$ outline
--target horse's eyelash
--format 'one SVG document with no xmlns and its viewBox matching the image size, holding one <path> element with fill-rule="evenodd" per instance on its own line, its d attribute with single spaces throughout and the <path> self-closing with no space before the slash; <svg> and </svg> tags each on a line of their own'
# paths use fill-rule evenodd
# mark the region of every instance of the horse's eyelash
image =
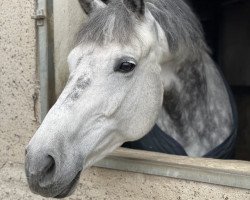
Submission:
<svg viewBox="0 0 250 200">
<path fill-rule="evenodd" d="M 127 62 L 132 63 L 136 65 L 137 65 L 137 63 L 134 58 L 130 57 L 123 57 L 121 58 L 116 60 L 114 66 L 114 70 L 115 72 L 118 68 L 119 70 L 120 65 L 124 62 Z"/>
</svg>

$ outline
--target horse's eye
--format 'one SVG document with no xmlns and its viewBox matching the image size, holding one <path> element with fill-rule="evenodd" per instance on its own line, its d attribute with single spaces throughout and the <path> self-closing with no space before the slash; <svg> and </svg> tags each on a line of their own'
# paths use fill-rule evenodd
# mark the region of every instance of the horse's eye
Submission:
<svg viewBox="0 0 250 200">
<path fill-rule="evenodd" d="M 127 73 L 133 70 L 135 67 L 136 66 L 135 63 L 131 62 L 122 62 L 118 67 L 117 65 L 117 69 L 114 71 L 118 71 L 123 73 Z"/>
</svg>

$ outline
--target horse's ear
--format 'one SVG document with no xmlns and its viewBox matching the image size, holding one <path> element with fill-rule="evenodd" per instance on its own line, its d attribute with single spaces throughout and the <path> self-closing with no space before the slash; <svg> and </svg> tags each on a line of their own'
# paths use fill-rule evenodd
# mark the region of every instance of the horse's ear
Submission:
<svg viewBox="0 0 250 200">
<path fill-rule="evenodd" d="M 82 8 L 85 12 L 87 14 L 89 14 L 99 8 L 101 8 L 105 7 L 108 2 L 108 0 L 78 0 Z"/>
<path fill-rule="evenodd" d="M 139 16 L 140 16 L 144 15 L 145 9 L 145 7 L 144 0 L 123 0 L 124 3 L 127 8 L 131 11 Z"/>
</svg>

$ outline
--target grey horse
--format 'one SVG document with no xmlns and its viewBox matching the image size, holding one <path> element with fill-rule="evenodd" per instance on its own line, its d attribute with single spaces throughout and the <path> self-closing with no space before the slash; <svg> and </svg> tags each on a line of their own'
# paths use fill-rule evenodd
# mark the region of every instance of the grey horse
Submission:
<svg viewBox="0 0 250 200">
<path fill-rule="evenodd" d="M 216 147 L 228 138 L 233 128 L 233 114 L 227 89 L 224 81 L 209 54 L 209 50 L 204 41 L 201 25 L 192 11 L 183 0 L 111 0 L 107 1 L 95 0 L 79 0 L 80 4 L 89 17 L 87 21 L 77 35 L 77 42 L 75 47 L 68 56 L 70 75 L 66 86 L 55 104 L 51 109 L 28 145 L 26 151 L 26 173 L 29 185 L 32 191 L 43 196 L 61 198 L 71 194 L 82 171 L 89 167 L 126 142 L 138 140 L 146 135 L 155 124 L 181 144 L 189 156 L 202 156 Z"/>
</svg>

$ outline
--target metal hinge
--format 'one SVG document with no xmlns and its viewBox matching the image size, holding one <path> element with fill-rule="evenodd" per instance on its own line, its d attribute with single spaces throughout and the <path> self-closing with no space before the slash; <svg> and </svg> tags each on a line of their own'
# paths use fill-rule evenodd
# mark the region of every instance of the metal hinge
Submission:
<svg viewBox="0 0 250 200">
<path fill-rule="evenodd" d="M 43 26 L 44 25 L 44 21 L 46 17 L 45 12 L 43 9 L 38 9 L 37 11 L 36 9 L 36 14 L 30 17 L 35 20 L 36 20 L 37 27 L 38 26 Z"/>
</svg>

